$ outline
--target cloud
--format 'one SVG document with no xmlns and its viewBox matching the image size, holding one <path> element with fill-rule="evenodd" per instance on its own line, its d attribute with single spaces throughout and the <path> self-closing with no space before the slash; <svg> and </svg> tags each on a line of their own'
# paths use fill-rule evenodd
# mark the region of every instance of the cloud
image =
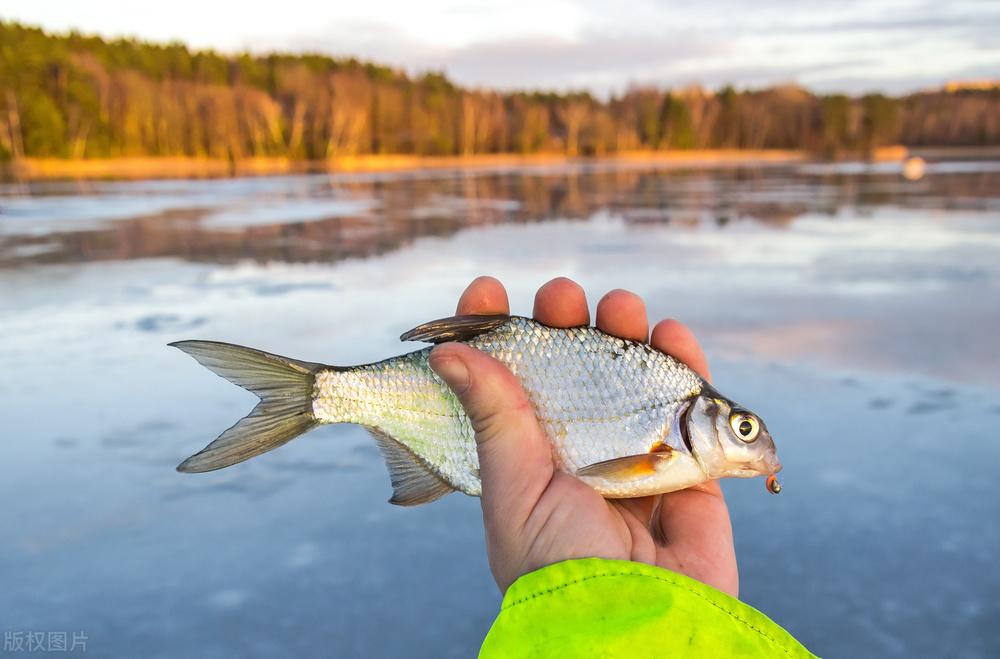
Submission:
<svg viewBox="0 0 1000 659">
<path fill-rule="evenodd" d="M 609 0 L 575 0 L 572 14 L 580 25 L 573 31 L 562 26 L 548 33 L 526 14 L 520 21 L 532 27 L 521 32 L 507 27 L 493 34 L 478 27 L 479 38 L 443 41 L 416 26 L 381 19 L 340 21 L 312 36 L 287 40 L 279 46 L 357 55 L 396 65 L 413 73 L 441 69 L 461 84 L 506 89 L 588 89 L 602 95 L 618 92 L 635 83 L 673 86 L 689 84 L 755 86 L 794 82 L 828 91 L 841 84 L 849 93 L 881 88 L 898 93 L 969 74 L 1000 61 L 1000 50 L 993 36 L 1000 31 L 1000 13 L 971 0 L 957 0 L 947 5 L 908 0 L 889 6 L 883 3 L 820 1 L 805 7 L 795 0 L 773 0 L 755 5 L 752 11 L 734 0 L 718 0 L 696 4 L 634 0 L 625 12 Z M 473 21 L 483 13 L 471 8 L 463 13 L 463 20 Z"/>
<path fill-rule="evenodd" d="M 521 36 L 475 42 L 462 46 L 448 46 L 422 40 L 394 25 L 383 21 L 364 21 L 352 20 L 329 26 L 317 34 L 292 39 L 259 37 L 253 39 L 255 51 L 275 49 L 325 52 L 342 56 L 355 56 L 395 65 L 415 74 L 430 70 L 442 70 L 462 84 L 503 89 L 555 89 L 562 90 L 586 88 L 600 92 L 613 91 L 635 81 L 661 81 L 679 62 L 694 62 L 701 58 L 734 54 L 726 43 L 691 32 L 667 32 L 656 35 L 589 30 L 572 38 L 557 36 Z"/>
<path fill-rule="evenodd" d="M 497 86 L 508 89 L 543 88 L 567 89 L 588 87 L 600 91 L 620 88 L 629 82 L 662 79 L 677 64 L 725 54 L 730 50 L 726 44 L 689 34 L 667 34 L 658 36 L 626 34 L 586 34 L 575 40 L 543 39 L 516 39 L 471 45 L 448 53 L 441 62 L 443 67 L 458 79 L 477 85 Z"/>
<path fill-rule="evenodd" d="M 354 19 L 337 20 L 313 32 L 291 36 L 287 35 L 261 34 L 250 38 L 248 48 L 255 52 L 273 50 L 303 52 L 320 52 L 342 57 L 351 57 L 411 68 L 412 62 L 419 61 L 426 65 L 447 53 L 447 48 L 415 37 L 395 24 L 377 19 Z"/>
<path fill-rule="evenodd" d="M 827 90 L 840 83 L 848 93 L 879 88 L 901 91 L 960 77 L 996 76 L 1000 70 L 1000 5 L 976 0 L 828 0 L 763 0 L 749 4 L 741 0 L 631 0 L 626 6 L 615 0 L 505 0 L 428 0 L 418 4 L 403 0 L 367 0 L 363 3 L 330 3 L 319 0 L 284 0 L 279 15 L 251 4 L 235 15 L 212 9 L 207 20 L 191 22 L 188 17 L 204 0 L 177 0 L 167 9 L 122 14 L 113 0 L 90 0 L 85 6 L 71 0 L 9 0 L 4 15 L 65 29 L 69 25 L 111 33 L 132 33 L 156 40 L 166 35 L 225 49 L 315 51 L 376 61 L 415 73 L 443 70 L 459 84 L 504 88 L 590 89 L 602 95 L 625 89 L 631 83 L 756 86 L 792 82 Z"/>
</svg>

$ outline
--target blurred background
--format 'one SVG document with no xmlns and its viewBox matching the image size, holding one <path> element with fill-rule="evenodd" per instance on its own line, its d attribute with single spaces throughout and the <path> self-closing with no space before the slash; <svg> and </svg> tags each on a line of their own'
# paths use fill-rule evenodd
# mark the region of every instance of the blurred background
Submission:
<svg viewBox="0 0 1000 659">
<path fill-rule="evenodd" d="M 742 595 L 822 656 L 995 656 L 1000 655 L 996 423 L 1000 421 L 1000 65 L 1000 7 L 981 2 L 737 3 L 636 3 L 625 13 L 604 2 L 507 3 L 371 2 L 357 8 L 288 0 L 280 8 L 180 1 L 138 8 L 103 2 L 11 2 L 0 9 L 0 560 L 2 653 L 57 651 L 100 656 L 468 656 L 475 653 L 501 602 L 486 565 L 477 500 L 457 494 L 416 510 L 392 507 L 386 469 L 364 430 L 329 426 L 246 464 L 204 475 L 179 475 L 172 468 L 253 407 L 254 399 L 165 345 L 181 338 L 221 339 L 331 365 L 363 363 L 418 347 L 398 343 L 401 331 L 452 312 L 459 293 L 477 274 L 497 275 L 508 287 L 514 313 L 529 314 L 534 289 L 556 275 L 576 278 L 595 302 L 611 287 L 644 295 L 652 318 L 677 317 L 693 327 L 706 348 L 718 387 L 766 417 L 785 466 L 782 496 L 770 497 L 759 480 L 727 483 L 742 574 Z"/>
</svg>

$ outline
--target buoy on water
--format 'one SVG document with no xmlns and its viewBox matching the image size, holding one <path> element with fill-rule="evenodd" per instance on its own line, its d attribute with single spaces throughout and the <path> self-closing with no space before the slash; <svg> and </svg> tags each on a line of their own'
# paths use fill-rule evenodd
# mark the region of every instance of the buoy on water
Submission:
<svg viewBox="0 0 1000 659">
<path fill-rule="evenodd" d="M 912 181 L 919 180 L 924 176 L 926 168 L 926 162 L 921 158 L 916 156 L 906 158 L 903 162 L 902 174 L 905 179 Z"/>
</svg>

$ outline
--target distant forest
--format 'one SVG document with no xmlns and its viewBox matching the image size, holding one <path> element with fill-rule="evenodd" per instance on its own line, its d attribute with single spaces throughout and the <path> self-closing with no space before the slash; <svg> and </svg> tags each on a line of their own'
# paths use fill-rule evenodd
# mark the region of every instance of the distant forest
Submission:
<svg viewBox="0 0 1000 659">
<path fill-rule="evenodd" d="M 558 153 L 573 156 L 640 150 L 691 149 L 802 149 L 827 155 L 867 151 L 883 145 L 968 146 L 1000 144 L 1000 93 L 999 89 L 918 92 L 898 98 L 874 93 L 856 98 L 839 94 L 817 95 L 799 87 L 783 86 L 759 90 L 633 87 L 604 101 L 586 93 L 503 92 L 459 87 L 437 72 L 417 76 L 376 64 L 312 54 L 231 55 L 192 50 L 180 43 L 155 44 L 129 39 L 108 40 L 76 33 L 55 34 L 9 22 L 0 22 L 0 160 L 34 157 L 89 158 L 148 156 L 181 156 L 238 159 L 261 157 L 321 159 L 370 154 L 460 155 L 491 153 Z"/>
</svg>

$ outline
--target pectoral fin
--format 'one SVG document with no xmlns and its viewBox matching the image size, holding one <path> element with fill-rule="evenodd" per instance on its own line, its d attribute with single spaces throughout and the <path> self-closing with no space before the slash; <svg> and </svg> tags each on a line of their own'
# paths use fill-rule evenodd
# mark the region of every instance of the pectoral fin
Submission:
<svg viewBox="0 0 1000 659">
<path fill-rule="evenodd" d="M 677 457 L 676 452 L 668 446 L 662 445 L 654 452 L 612 459 L 588 465 L 577 470 L 577 476 L 602 478 L 611 481 L 621 481 L 625 482 L 650 475 L 672 463 Z"/>
</svg>

